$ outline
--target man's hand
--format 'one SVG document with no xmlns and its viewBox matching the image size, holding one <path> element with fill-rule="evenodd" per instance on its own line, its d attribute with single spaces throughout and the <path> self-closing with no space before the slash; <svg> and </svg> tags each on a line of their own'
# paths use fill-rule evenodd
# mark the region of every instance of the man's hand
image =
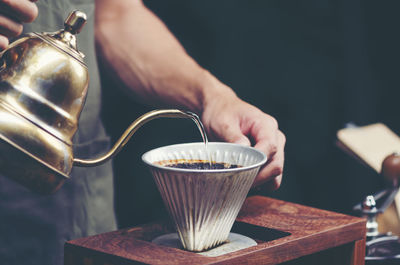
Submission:
<svg viewBox="0 0 400 265">
<path fill-rule="evenodd" d="M 22 33 L 23 27 L 23 23 L 28 23 L 34 21 L 38 14 L 38 10 L 36 4 L 33 4 L 37 0 L 32 1 L 26 0 L 0 0 L 0 51 L 6 49 L 9 43 L 9 39 L 16 37 Z"/>
<path fill-rule="evenodd" d="M 268 160 L 266 164 L 260 171 L 253 185 L 258 186 L 264 184 L 268 190 L 275 190 L 280 186 L 282 175 L 284 160 L 284 154 L 285 136 L 278 128 L 278 122 L 271 116 L 264 113 L 257 108 L 241 100 L 232 92 L 227 89 L 223 89 L 224 93 L 219 96 L 215 95 L 209 97 L 202 116 L 202 120 L 210 138 L 230 142 L 237 143 L 249 146 L 253 146 L 267 155 Z"/>
<path fill-rule="evenodd" d="M 279 187 L 283 168 L 285 137 L 279 130 L 276 120 L 255 107 L 239 99 L 232 89 L 222 83 L 210 73 L 201 67 L 190 57 L 164 24 L 149 10 L 145 6 L 142 1 L 122 0 L 96 0 L 96 38 L 97 50 L 103 63 L 119 78 L 134 96 L 134 98 L 158 107 L 169 107 L 185 109 L 199 114 L 210 138 L 224 141 L 251 145 L 265 153 L 269 160 L 257 176 L 254 186 L 266 183 L 272 190 Z"/>
</svg>

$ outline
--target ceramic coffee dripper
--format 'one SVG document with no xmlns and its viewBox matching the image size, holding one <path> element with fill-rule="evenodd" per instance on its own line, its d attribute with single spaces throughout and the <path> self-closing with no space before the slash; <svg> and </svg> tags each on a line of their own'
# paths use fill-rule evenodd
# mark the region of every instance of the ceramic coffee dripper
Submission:
<svg viewBox="0 0 400 265">
<path fill-rule="evenodd" d="M 207 150 L 205 144 L 201 142 L 172 145 L 151 150 L 143 155 L 142 159 L 149 167 L 159 190 L 167 210 L 174 221 L 182 246 L 188 250 L 197 252 L 209 249 L 225 242 L 229 236 L 232 226 L 260 168 L 267 160 L 266 155 L 256 149 L 236 144 L 213 142 L 207 144 Z M 241 167 L 222 169 L 198 169 L 178 168 L 166 166 L 177 161 L 181 163 L 193 161 L 212 161 L 218 163 L 225 163 L 231 165 L 238 165 Z M 165 237 L 165 241 L 170 241 L 172 237 Z"/>
<path fill-rule="evenodd" d="M 79 33 L 86 22 L 86 15 L 79 11 L 72 11 L 65 21 L 63 30 L 52 33 L 28 33 L 10 44 L 8 48 L 0 53 L 0 173 L 17 181 L 23 185 L 35 191 L 46 194 L 56 191 L 68 177 L 73 166 L 95 166 L 105 162 L 116 154 L 126 143 L 137 129 L 145 123 L 155 118 L 163 117 L 194 118 L 193 114 L 178 110 L 155 110 L 142 116 L 132 123 L 108 153 L 96 159 L 84 160 L 73 157 L 73 150 L 72 139 L 78 127 L 78 121 L 86 98 L 89 79 L 87 67 L 83 60 L 84 56 L 77 48 L 75 33 Z"/>
</svg>

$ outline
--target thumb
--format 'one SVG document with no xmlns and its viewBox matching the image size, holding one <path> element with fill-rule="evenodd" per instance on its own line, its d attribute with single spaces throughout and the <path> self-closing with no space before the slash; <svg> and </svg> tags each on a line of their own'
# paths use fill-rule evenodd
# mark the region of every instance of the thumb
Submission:
<svg viewBox="0 0 400 265">
<path fill-rule="evenodd" d="M 240 138 L 236 138 L 238 139 L 231 142 L 234 143 L 246 146 L 250 146 L 251 144 L 249 140 L 246 136 L 242 135 L 241 134 Z"/>
<path fill-rule="evenodd" d="M 224 137 L 223 137 L 226 141 L 246 146 L 250 146 L 251 145 L 250 141 L 241 131 L 239 127 L 232 126 L 225 129 Z"/>
</svg>

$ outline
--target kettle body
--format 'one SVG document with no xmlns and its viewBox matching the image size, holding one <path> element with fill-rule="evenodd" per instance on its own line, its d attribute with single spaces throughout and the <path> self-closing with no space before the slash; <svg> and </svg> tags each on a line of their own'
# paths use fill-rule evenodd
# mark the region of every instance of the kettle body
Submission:
<svg viewBox="0 0 400 265">
<path fill-rule="evenodd" d="M 0 53 L 0 173 L 6 176 L 10 176 L 25 186 L 42 193 L 48 193 L 57 189 L 68 176 L 72 168 L 73 161 L 72 139 L 78 127 L 78 121 L 85 102 L 89 80 L 88 70 L 83 60 L 83 55 L 76 48 L 76 39 L 74 34 L 80 31 L 86 20 L 86 16 L 81 12 L 75 11 L 66 19 L 66 29 L 52 33 L 29 33 L 12 42 L 7 49 Z"/>
<path fill-rule="evenodd" d="M 118 153 L 140 126 L 151 120 L 159 117 L 182 118 L 189 118 L 200 124 L 198 117 L 193 113 L 175 109 L 155 110 L 147 113 L 138 118 L 133 122 L 109 151 L 98 158 L 88 159 L 74 158 L 72 140 L 78 128 L 79 117 L 85 102 L 89 81 L 88 70 L 83 60 L 84 56 L 77 48 L 75 34 L 79 33 L 86 21 L 86 15 L 79 11 L 73 11 L 65 21 L 63 30 L 52 33 L 30 33 L 11 43 L 7 49 L 0 53 L 0 174 L 15 180 L 24 186 L 38 193 L 47 194 L 55 192 L 68 178 L 73 166 L 94 166 L 104 163 Z"/>
</svg>

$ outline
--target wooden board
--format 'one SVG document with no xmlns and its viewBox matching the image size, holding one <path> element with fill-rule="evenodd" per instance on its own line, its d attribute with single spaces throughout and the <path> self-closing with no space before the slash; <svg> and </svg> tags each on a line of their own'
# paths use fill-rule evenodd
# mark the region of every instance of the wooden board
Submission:
<svg viewBox="0 0 400 265">
<path fill-rule="evenodd" d="M 244 204 L 235 224 L 236 232 L 251 237 L 257 241 L 258 245 L 217 257 L 207 257 L 180 249 L 155 245 L 150 241 L 159 235 L 173 231 L 171 224 L 160 222 L 73 240 L 66 243 L 65 248 L 65 265 L 89 265 L 160 264 L 277 264 L 285 262 L 289 264 L 312 264 L 307 257 L 313 257 L 323 264 L 355 264 L 359 265 L 364 264 L 365 238 L 366 228 L 364 219 L 295 204 L 261 196 L 255 196 L 247 199 Z"/>
</svg>

